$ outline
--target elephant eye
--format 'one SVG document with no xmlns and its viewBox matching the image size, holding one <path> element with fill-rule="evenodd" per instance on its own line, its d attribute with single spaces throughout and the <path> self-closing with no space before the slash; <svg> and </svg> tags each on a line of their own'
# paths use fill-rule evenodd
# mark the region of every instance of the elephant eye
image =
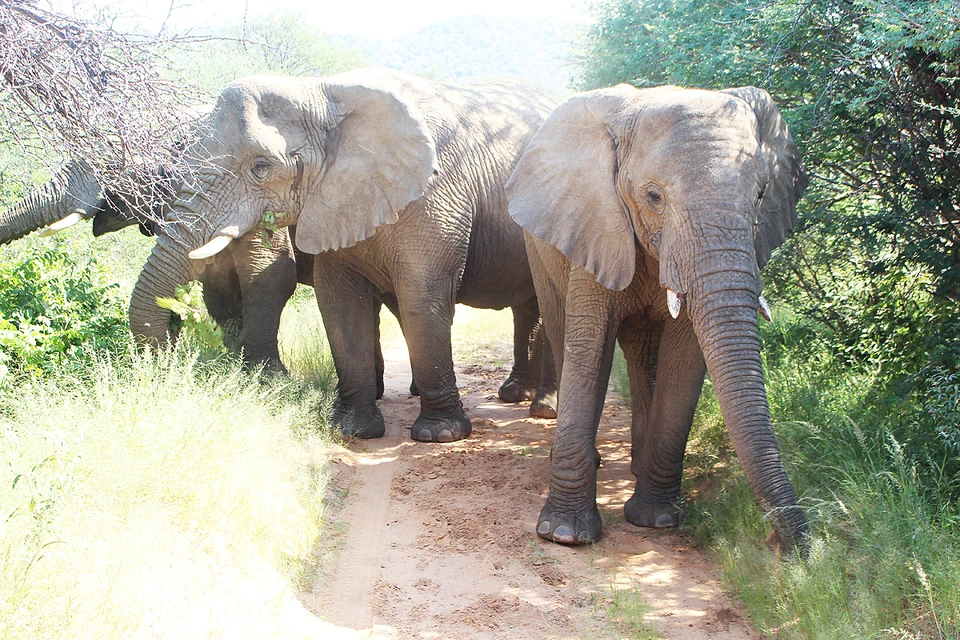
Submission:
<svg viewBox="0 0 960 640">
<path fill-rule="evenodd" d="M 759 189 L 757 197 L 756 205 L 759 206 L 763 199 L 765 191 L 765 186 L 764 186 Z"/>
<path fill-rule="evenodd" d="M 664 202 L 664 197 L 661 191 L 657 188 L 653 186 L 648 186 L 645 191 L 645 196 L 653 208 L 659 213 L 663 206 Z"/>
<path fill-rule="evenodd" d="M 256 179 L 261 179 L 265 178 L 268 172 L 271 167 L 271 163 L 265 160 L 255 160 L 251 167 L 251 172 Z"/>
</svg>

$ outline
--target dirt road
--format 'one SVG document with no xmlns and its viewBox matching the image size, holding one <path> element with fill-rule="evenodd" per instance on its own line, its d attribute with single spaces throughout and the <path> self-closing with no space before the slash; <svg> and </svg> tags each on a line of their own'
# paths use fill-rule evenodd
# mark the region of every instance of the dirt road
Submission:
<svg viewBox="0 0 960 640">
<path fill-rule="evenodd" d="M 418 413 L 418 401 L 408 394 L 409 367 L 402 342 L 386 349 L 386 391 L 381 407 L 388 427 L 384 439 L 349 442 L 335 457 L 334 481 L 343 498 L 334 512 L 329 555 L 310 589 L 298 596 L 304 607 L 320 620 L 325 638 L 537 639 L 596 638 L 734 639 L 757 638 L 724 594 L 710 565 L 682 536 L 636 528 L 623 521 L 622 506 L 633 490 L 633 478 L 629 471 L 629 413 L 614 394 L 609 397 L 598 441 L 602 457 L 599 494 L 605 524 L 604 537 L 597 545 L 573 548 L 543 542 L 535 534 L 536 518 L 546 496 L 550 446 L 555 422 L 528 418 L 527 407 L 501 404 L 495 393 L 508 371 L 494 365 L 468 365 L 458 369 L 458 382 L 475 431 L 467 440 L 449 444 L 423 444 L 410 440 L 409 427 Z"/>
</svg>

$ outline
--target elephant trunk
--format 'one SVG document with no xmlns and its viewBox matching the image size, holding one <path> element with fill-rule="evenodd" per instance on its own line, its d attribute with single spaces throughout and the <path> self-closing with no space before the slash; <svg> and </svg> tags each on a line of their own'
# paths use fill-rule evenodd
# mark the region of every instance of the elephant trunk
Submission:
<svg viewBox="0 0 960 640">
<path fill-rule="evenodd" d="M 187 256 L 185 248 L 168 235 L 159 235 L 157 242 L 141 272 L 132 295 L 129 310 L 129 315 L 131 330 L 138 343 L 153 346 L 161 346 L 166 345 L 171 311 L 159 306 L 156 302 L 158 298 L 173 298 L 177 287 L 195 279 L 195 267 Z"/>
<path fill-rule="evenodd" d="M 71 161 L 47 183 L 33 192 L 9 210 L 0 216 L 0 245 L 15 240 L 33 231 L 46 227 L 63 219 L 72 213 L 78 213 L 88 218 L 88 210 L 95 206 L 99 198 L 100 186 L 89 166 L 84 162 Z"/>
<path fill-rule="evenodd" d="M 773 429 L 764 381 L 758 325 L 757 307 L 761 283 L 752 244 L 744 243 L 744 249 L 700 254 L 702 259 L 696 267 L 689 293 L 690 314 L 730 437 L 754 495 L 770 518 L 783 550 L 804 549 L 809 542 L 806 519 L 783 467 Z"/>
</svg>

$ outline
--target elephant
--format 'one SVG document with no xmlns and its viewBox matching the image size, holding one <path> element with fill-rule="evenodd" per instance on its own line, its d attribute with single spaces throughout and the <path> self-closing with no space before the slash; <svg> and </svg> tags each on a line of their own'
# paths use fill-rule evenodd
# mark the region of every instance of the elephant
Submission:
<svg viewBox="0 0 960 640">
<path fill-rule="evenodd" d="M 131 329 L 145 343 L 161 343 L 168 312 L 153 304 L 238 238 L 258 228 L 265 219 L 278 226 L 296 225 L 296 247 L 313 258 L 314 288 L 338 375 L 337 392 L 331 423 L 347 436 L 381 438 L 386 428 L 376 400 L 377 306 L 384 300 L 395 300 L 422 406 L 410 432 L 414 440 L 446 443 L 468 437 L 472 427 L 462 407 L 453 367 L 449 332 L 456 302 L 486 308 L 530 306 L 537 300 L 521 230 L 508 216 L 503 187 L 522 151 L 553 105 L 533 90 L 506 84 L 463 86 L 425 80 L 386 69 L 362 69 L 324 78 L 259 76 L 235 80 L 222 91 L 212 112 L 209 131 L 186 150 L 192 180 L 184 181 L 168 216 L 167 233 L 159 238 L 136 286 L 130 304 Z M 552 390 L 539 391 L 534 403 L 552 401 Z M 542 375 L 541 390 L 554 376 Z"/>
<path fill-rule="evenodd" d="M 281 312 L 298 283 L 313 286 L 313 256 L 294 249 L 291 238 L 296 227 L 276 229 L 265 246 L 263 234 L 252 232 L 232 244 L 229 251 L 219 253 L 199 274 L 205 304 L 211 316 L 223 329 L 225 343 L 230 350 L 241 354 L 247 364 L 275 371 L 285 371 L 279 355 L 278 334 Z M 164 231 L 161 221 L 174 195 L 172 173 L 159 167 L 150 175 L 155 178 L 135 193 L 102 186 L 87 162 L 71 160 L 47 183 L 0 215 L 0 244 L 8 243 L 36 230 L 45 228 L 44 234 L 60 231 L 85 219 L 91 219 L 94 238 L 136 224 L 143 235 L 154 236 Z M 534 335 L 539 317 L 536 304 L 513 308 L 515 332 L 514 367 L 499 391 L 499 397 L 508 403 L 530 400 L 537 389 L 539 378 L 539 363 L 530 361 L 529 351 L 536 348 Z M 383 395 L 383 359 L 377 343 L 378 399 Z M 555 406 L 546 404 L 533 410 L 542 417 L 555 417 Z M 397 306 L 386 299 L 385 304 L 399 318 Z M 411 383 L 411 393 L 417 395 L 416 385 Z"/>
<path fill-rule="evenodd" d="M 205 267 L 197 276 L 203 285 L 204 300 L 211 315 L 224 329 L 225 342 L 231 350 L 241 352 L 246 362 L 282 371 L 277 341 L 281 311 L 296 287 L 298 272 L 291 243 L 285 230 L 281 230 L 267 246 L 257 234 L 249 234 Z M 175 180 L 168 171 L 157 169 L 138 192 L 102 186 L 90 166 L 82 160 L 71 160 L 44 185 L 0 215 L 0 244 L 10 242 L 38 229 L 46 228 L 45 233 L 56 232 L 86 219 L 92 219 L 92 230 L 95 237 L 136 224 L 143 234 L 152 236 L 163 232 L 162 221 L 165 209 L 173 199 Z"/>
<path fill-rule="evenodd" d="M 558 424 L 551 454 L 550 491 L 538 519 L 537 535 L 559 543 L 578 544 L 599 540 L 602 524 L 596 501 L 599 456 L 595 441 L 617 340 L 627 361 L 632 409 L 631 471 L 636 478 L 635 491 L 624 506 L 626 520 L 640 527 L 672 527 L 681 522 L 683 507 L 680 490 L 684 450 L 705 375 L 709 371 L 729 435 L 755 497 L 768 514 L 782 549 L 805 549 L 808 542 L 806 519 L 783 467 L 774 433 L 764 384 L 757 314 L 770 314 L 761 295 L 760 269 L 796 224 L 796 204 L 808 184 L 796 147 L 776 105 L 766 91 L 750 87 L 713 91 L 667 87 L 641 89 L 622 85 L 573 95 L 555 109 L 529 145 L 506 187 L 511 215 L 524 229 L 543 321 L 560 370 Z"/>
</svg>

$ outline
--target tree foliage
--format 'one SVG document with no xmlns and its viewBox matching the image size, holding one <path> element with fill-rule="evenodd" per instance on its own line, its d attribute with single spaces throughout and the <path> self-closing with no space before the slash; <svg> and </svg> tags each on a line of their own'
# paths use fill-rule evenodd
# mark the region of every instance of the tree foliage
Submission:
<svg viewBox="0 0 960 640">
<path fill-rule="evenodd" d="M 807 0 L 730 2 L 722 0 L 614 0 L 596 6 L 598 20 L 587 37 L 578 84 L 584 89 L 626 82 L 641 86 L 668 84 L 715 88 L 752 84 L 767 89 L 779 104 L 797 140 L 812 180 L 801 206 L 801 226 L 767 269 L 767 280 L 779 297 L 827 327 L 837 347 L 855 356 L 887 354 L 897 367 L 915 371 L 933 358 L 957 362 L 960 350 L 952 337 L 960 333 L 960 149 L 960 7 L 954 0 Z"/>
<path fill-rule="evenodd" d="M 266 16 L 225 25 L 215 29 L 189 46 L 181 48 L 179 62 L 194 81 L 206 91 L 216 95 L 228 82 L 243 76 L 266 73 L 289 75 L 325 76 L 364 66 L 366 60 L 358 50 L 333 43 L 308 21 L 301 11 L 279 11 Z"/>
</svg>

